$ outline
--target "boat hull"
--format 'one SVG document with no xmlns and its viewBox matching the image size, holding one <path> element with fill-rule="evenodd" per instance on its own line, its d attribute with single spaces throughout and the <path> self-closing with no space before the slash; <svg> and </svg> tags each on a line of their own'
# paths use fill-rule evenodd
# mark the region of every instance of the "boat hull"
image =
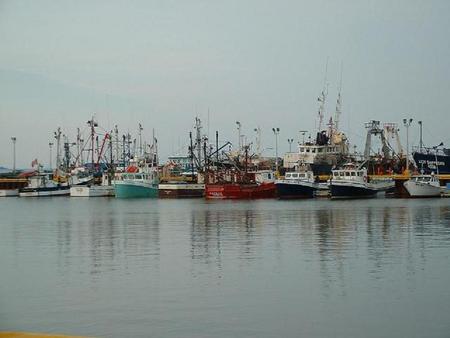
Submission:
<svg viewBox="0 0 450 338">
<path fill-rule="evenodd" d="M 169 183 L 165 184 L 159 184 L 159 198 L 200 198 L 204 196 L 205 192 L 205 184 L 173 183 Z"/>
<path fill-rule="evenodd" d="M 441 191 L 440 187 L 428 184 L 426 184 L 418 182 L 411 181 L 407 180 L 409 181 L 404 182 L 404 186 L 408 193 L 410 197 L 440 197 L 441 195 Z"/>
<path fill-rule="evenodd" d="M 284 181 L 276 183 L 277 195 L 278 199 L 293 199 L 312 198 L 315 196 L 315 192 L 319 189 L 314 183 L 304 182 L 287 182 L 285 179 Z"/>
<path fill-rule="evenodd" d="M 130 183 L 120 182 L 115 184 L 114 189 L 116 198 L 151 198 L 158 197 L 158 190 L 157 186 L 142 185 Z"/>
<path fill-rule="evenodd" d="M 367 187 L 360 185 L 355 185 L 335 184 L 331 183 L 330 188 L 331 198 L 362 198 L 375 197 L 380 190 Z"/>
<path fill-rule="evenodd" d="M 207 184 L 205 187 L 205 197 L 208 199 L 253 199 L 272 198 L 276 198 L 276 189 L 275 185 L 272 181 L 271 183 L 253 184 Z"/>
<path fill-rule="evenodd" d="M 105 185 L 106 186 L 75 186 L 70 188 L 70 196 L 73 197 L 106 197 L 113 196 L 115 195 L 113 186 L 109 186 Z"/>
<path fill-rule="evenodd" d="M 66 196 L 70 195 L 70 187 L 68 186 L 58 186 L 57 187 L 53 187 L 31 188 L 24 188 L 19 190 L 19 196 L 22 197 L 43 197 L 62 196 Z"/>
<path fill-rule="evenodd" d="M 438 155 L 422 153 L 418 152 L 413 152 L 413 158 L 418 168 L 422 169 L 424 174 L 438 173 L 441 174 L 450 174 L 450 155 Z"/>
</svg>

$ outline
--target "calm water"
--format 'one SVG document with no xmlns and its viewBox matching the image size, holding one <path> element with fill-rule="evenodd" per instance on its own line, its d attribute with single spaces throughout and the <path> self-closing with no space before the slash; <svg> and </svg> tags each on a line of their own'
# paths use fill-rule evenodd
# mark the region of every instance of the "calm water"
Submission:
<svg viewBox="0 0 450 338">
<path fill-rule="evenodd" d="M 201 200 L 135 200 L 54 198 L 42 199 L 0 199 L 0 330 L 38 331 L 109 337 L 450 337 L 450 199 L 425 200 L 291 201 L 208 202 Z"/>
</svg>

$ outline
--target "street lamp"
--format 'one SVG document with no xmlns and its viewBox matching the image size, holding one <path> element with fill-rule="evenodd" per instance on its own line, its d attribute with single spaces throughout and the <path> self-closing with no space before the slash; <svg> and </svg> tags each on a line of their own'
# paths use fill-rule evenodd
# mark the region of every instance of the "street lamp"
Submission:
<svg viewBox="0 0 450 338">
<path fill-rule="evenodd" d="M 238 149 L 240 152 L 241 148 L 241 123 L 238 121 L 236 121 L 237 128 L 238 132 Z"/>
<path fill-rule="evenodd" d="M 11 137 L 11 138 L 13 145 L 13 173 L 17 172 L 16 171 L 16 142 L 17 138 L 15 137 Z"/>
<path fill-rule="evenodd" d="M 49 162 L 50 170 L 52 170 L 52 147 L 54 144 L 53 142 L 49 142 L 49 149 L 50 153 L 49 158 Z"/>
<path fill-rule="evenodd" d="M 291 147 L 294 140 L 292 138 L 287 140 L 289 145 L 289 151 L 291 154 Z"/>
<path fill-rule="evenodd" d="M 280 128 L 276 127 L 278 128 L 272 128 L 273 133 L 274 133 L 275 137 L 276 145 L 275 143 L 276 159 L 276 173 L 278 174 L 278 142 L 278 137 L 280 130 Z"/>
<path fill-rule="evenodd" d="M 404 118 L 403 121 L 403 123 L 406 128 L 407 139 L 406 150 L 406 172 L 409 177 L 409 128 L 413 120 L 412 118 L 408 119 Z"/>
</svg>

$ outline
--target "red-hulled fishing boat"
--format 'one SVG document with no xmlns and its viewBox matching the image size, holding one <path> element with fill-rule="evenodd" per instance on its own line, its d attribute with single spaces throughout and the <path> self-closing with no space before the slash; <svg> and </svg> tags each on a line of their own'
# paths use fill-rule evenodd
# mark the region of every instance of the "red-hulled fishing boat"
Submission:
<svg viewBox="0 0 450 338">
<path fill-rule="evenodd" d="M 209 181 L 215 183 L 209 183 L 205 185 L 205 197 L 208 199 L 249 199 L 276 198 L 275 174 L 269 170 L 260 170 L 262 171 L 248 172 L 241 175 L 239 172 L 222 172 L 220 175 L 214 174 L 215 181 L 210 175 Z"/>
</svg>

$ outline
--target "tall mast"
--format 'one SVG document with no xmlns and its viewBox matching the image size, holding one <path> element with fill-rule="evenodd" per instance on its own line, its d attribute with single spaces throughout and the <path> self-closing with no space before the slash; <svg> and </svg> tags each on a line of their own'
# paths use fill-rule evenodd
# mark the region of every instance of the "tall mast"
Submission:
<svg viewBox="0 0 450 338">
<path fill-rule="evenodd" d="M 61 129 L 62 128 L 58 127 L 56 133 L 55 131 L 54 136 L 56 140 L 56 148 L 57 153 L 56 158 L 56 169 L 59 173 L 61 161 L 60 145 Z"/>
<path fill-rule="evenodd" d="M 143 128 L 140 122 L 139 125 L 139 156 L 142 156 L 143 155 L 142 146 L 142 132 Z"/>
<path fill-rule="evenodd" d="M 328 57 L 327 59 L 325 73 L 323 89 L 319 97 L 318 96 L 318 101 L 320 102 L 319 106 L 318 115 L 318 131 L 320 132 L 322 129 L 325 107 L 326 97 L 328 93 L 327 75 L 328 61 Z"/>
<path fill-rule="evenodd" d="M 118 164 L 119 162 L 119 134 L 118 127 L 116 124 L 114 130 L 115 135 L 116 147 L 116 160 Z"/>
<path fill-rule="evenodd" d="M 76 165 L 77 167 L 80 166 L 81 160 L 81 152 L 80 154 L 81 141 L 80 128 L 77 128 L 77 137 L 76 141 L 77 149 L 77 158 Z"/>
<path fill-rule="evenodd" d="M 91 136 L 90 134 L 91 142 L 91 164 L 93 167 L 94 161 L 95 141 L 95 128 L 97 125 L 97 124 L 94 120 L 94 116 L 92 116 L 92 119 L 87 122 L 91 129 Z M 98 143 L 98 138 L 97 141 Z M 98 149 L 98 144 L 97 147 Z"/>
<path fill-rule="evenodd" d="M 123 166 L 125 169 L 126 163 L 126 136 L 124 133 L 122 136 L 122 160 Z"/>
<path fill-rule="evenodd" d="M 343 66 L 341 62 L 341 65 L 340 82 L 337 100 L 336 104 L 336 108 L 335 115 L 334 124 L 335 130 L 338 130 L 339 126 L 339 118 L 342 112 L 342 103 L 341 98 L 342 84 L 342 80 Z"/>
<path fill-rule="evenodd" d="M 197 116 L 196 119 L 195 127 L 196 131 L 196 138 L 197 156 L 198 166 L 200 169 L 201 165 L 201 159 L 202 155 L 201 154 L 202 148 L 201 131 L 202 127 L 201 125 L 201 121 Z"/>
<path fill-rule="evenodd" d="M 189 132 L 190 142 L 190 148 L 189 146 L 190 153 L 191 169 L 192 175 L 192 179 L 194 176 L 194 155 L 192 135 L 192 132 Z"/>
</svg>

